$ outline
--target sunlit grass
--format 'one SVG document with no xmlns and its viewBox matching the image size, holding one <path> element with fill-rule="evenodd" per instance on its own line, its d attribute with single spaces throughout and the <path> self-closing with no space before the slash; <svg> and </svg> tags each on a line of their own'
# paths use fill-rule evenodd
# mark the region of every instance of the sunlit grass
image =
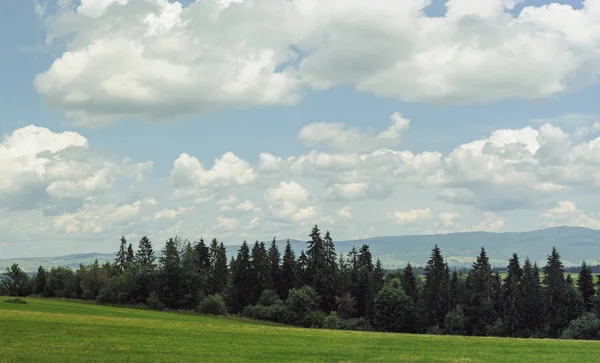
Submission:
<svg viewBox="0 0 600 363">
<path fill-rule="evenodd" d="M 541 362 L 597 362 L 600 342 L 521 339 L 480 338 L 391 334 L 294 328 L 231 318 L 201 316 L 102 306 L 86 303 L 26 298 L 26 305 L 6 303 L 0 297 L 0 362 L 261 362 Z"/>
</svg>

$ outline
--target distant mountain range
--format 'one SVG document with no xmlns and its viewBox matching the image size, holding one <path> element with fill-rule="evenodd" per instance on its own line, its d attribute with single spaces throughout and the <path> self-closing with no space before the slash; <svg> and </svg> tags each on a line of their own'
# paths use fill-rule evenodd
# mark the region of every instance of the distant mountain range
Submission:
<svg viewBox="0 0 600 363">
<path fill-rule="evenodd" d="M 528 255 L 532 261 L 543 263 L 553 246 L 557 248 L 566 266 L 577 266 L 585 259 L 589 264 L 600 264 L 600 231 L 578 227 L 555 227 L 528 232 L 507 232 L 503 233 L 473 232 L 430 235 L 415 235 L 376 237 L 364 239 L 343 241 L 335 241 L 337 253 L 347 253 L 354 245 L 357 249 L 364 244 L 368 244 L 374 257 L 379 257 L 385 268 L 396 268 L 404 266 L 408 262 L 418 266 L 426 263 L 435 244 L 441 248 L 443 255 L 451 266 L 461 267 L 470 265 L 478 254 L 482 246 L 486 248 L 491 264 L 496 267 L 505 266 L 514 251 L 518 253 L 522 261 Z M 45 267 L 62 266 L 78 267 L 80 263 L 87 264 L 97 259 L 102 262 L 114 260 L 114 254 L 87 253 L 55 257 L 8 259 L 0 259 L 0 271 L 17 262 L 25 271 L 34 271 L 40 265 Z M 297 254 L 308 245 L 306 241 L 290 240 Z M 228 258 L 237 254 L 238 245 L 227 245 Z M 286 240 L 279 240 L 278 244 L 282 251 Z M 162 245 L 154 245 L 158 252 Z"/>
</svg>

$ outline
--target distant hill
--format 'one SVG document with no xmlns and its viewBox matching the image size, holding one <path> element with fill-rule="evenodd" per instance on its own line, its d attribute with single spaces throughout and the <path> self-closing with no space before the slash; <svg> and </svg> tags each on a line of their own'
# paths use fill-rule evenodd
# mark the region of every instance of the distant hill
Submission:
<svg viewBox="0 0 600 363">
<path fill-rule="evenodd" d="M 434 245 L 438 245 L 451 266 L 461 267 L 470 265 L 482 246 L 487 249 L 492 266 L 505 266 L 512 253 L 517 252 L 523 261 L 527 255 L 534 261 L 543 262 L 551 250 L 552 246 L 556 246 L 566 266 L 577 266 L 585 259 L 589 264 L 600 264 L 600 230 L 595 230 L 577 227 L 557 227 L 527 232 L 508 232 L 502 233 L 474 232 L 431 235 L 415 235 L 376 237 L 357 240 L 335 241 L 337 253 L 346 253 L 355 245 L 357 249 L 363 244 L 368 244 L 374 257 L 380 257 L 385 268 L 398 268 L 409 262 L 417 266 L 425 264 Z M 17 263 L 27 271 L 33 271 L 40 265 L 45 267 L 62 266 L 78 267 L 80 263 L 88 264 L 97 259 L 101 261 L 114 261 L 114 254 L 87 253 L 55 257 L 8 259 L 0 260 L 0 272 L 13 263 Z M 298 253 L 307 246 L 305 241 L 291 240 L 294 250 Z M 237 254 L 238 245 L 227 245 L 228 258 Z M 286 240 L 279 240 L 278 244 L 282 251 Z M 154 249 L 159 250 L 162 246 L 156 245 Z"/>
</svg>

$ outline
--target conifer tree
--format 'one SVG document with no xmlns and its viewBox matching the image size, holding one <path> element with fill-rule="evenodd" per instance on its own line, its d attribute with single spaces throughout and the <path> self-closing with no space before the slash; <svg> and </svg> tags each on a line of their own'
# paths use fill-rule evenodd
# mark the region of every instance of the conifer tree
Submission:
<svg viewBox="0 0 600 363">
<path fill-rule="evenodd" d="M 127 257 L 127 243 L 126 239 L 123 235 L 120 240 L 120 246 L 115 259 L 115 271 L 117 274 L 121 274 L 125 271 L 127 262 L 126 263 Z"/>
<path fill-rule="evenodd" d="M 324 297 L 327 293 L 327 278 L 328 280 L 327 269 L 326 252 L 324 240 L 321 237 L 320 230 L 316 224 L 309 235 L 310 238 L 306 252 L 307 266 L 304 276 L 306 280 L 306 284 L 312 287 L 316 291 L 319 296 Z M 322 306 L 327 303 L 321 298 Z"/>
<path fill-rule="evenodd" d="M 528 333 L 531 334 L 538 330 L 541 322 L 542 302 L 539 268 L 536 262 L 532 267 L 529 257 L 527 257 L 524 262 L 523 267 L 522 292 L 524 301 L 522 308 L 522 314 L 524 318 L 524 323 Z"/>
<path fill-rule="evenodd" d="M 560 255 L 554 246 L 551 253 L 547 259 L 547 263 L 543 270 L 544 274 L 543 283 L 543 296 L 545 324 L 548 332 L 551 336 L 556 337 L 559 335 L 560 329 L 568 323 L 567 318 L 567 313 L 565 306 L 568 290 L 565 278 L 565 272 Z"/>
<path fill-rule="evenodd" d="M 425 268 L 423 289 L 421 295 L 420 302 L 421 314 L 422 318 L 421 322 L 424 328 L 433 327 L 441 327 L 448 311 L 444 305 L 444 298 L 446 279 L 446 269 L 444 260 L 439 248 L 436 244 Z"/>
<path fill-rule="evenodd" d="M 372 288 L 371 275 L 374 267 L 372 260 L 372 256 L 368 245 L 362 245 L 357 255 L 356 274 L 357 279 L 353 290 L 353 294 L 357 301 L 357 307 L 359 314 L 369 318 L 371 317 L 375 293 Z"/>
<path fill-rule="evenodd" d="M 584 306 L 587 311 L 591 311 L 594 305 L 593 302 L 593 297 L 595 293 L 594 288 L 593 278 L 591 268 L 583 261 L 578 277 L 577 286 L 583 300 Z"/>
<path fill-rule="evenodd" d="M 133 269 L 134 268 L 135 260 L 135 255 L 133 247 L 131 243 L 128 244 L 126 258 L 124 269 L 125 271 L 129 271 Z"/>
<path fill-rule="evenodd" d="M 250 300 L 250 304 L 254 305 L 264 290 L 272 290 L 273 286 L 270 263 L 264 242 L 260 242 L 256 241 L 252 249 L 251 256 L 252 280 L 251 284 L 253 287 L 253 291 Z"/>
<path fill-rule="evenodd" d="M 212 282 L 211 277 L 212 275 L 210 250 L 203 239 L 204 238 L 200 238 L 200 240 L 195 243 L 193 247 L 196 265 L 196 271 L 199 282 L 199 287 L 204 295 L 211 295 L 212 291 Z"/>
<path fill-rule="evenodd" d="M 211 294 L 221 294 L 227 286 L 228 278 L 228 265 L 226 252 L 226 248 L 222 242 L 217 244 L 217 240 L 213 239 L 210 250 L 211 256 L 211 271 L 212 287 Z"/>
<path fill-rule="evenodd" d="M 34 280 L 33 291 L 34 294 L 43 294 L 47 281 L 47 271 L 41 266 L 39 266 Z"/>
<path fill-rule="evenodd" d="M 471 334 L 478 335 L 486 335 L 488 326 L 496 319 L 496 314 L 494 309 L 493 298 L 492 272 L 488 257 L 484 248 L 482 246 L 480 254 L 472 266 L 469 276 L 469 280 L 471 291 L 471 295 L 469 303 L 466 309 L 466 315 L 469 320 L 469 326 L 473 329 Z"/>
<path fill-rule="evenodd" d="M 290 289 L 298 287 L 297 280 L 297 271 L 298 271 L 295 254 L 288 239 L 287 241 L 284 252 L 282 264 L 281 269 L 281 281 L 282 289 L 280 296 L 282 300 L 286 300 Z"/>
<path fill-rule="evenodd" d="M 239 249 L 235 263 L 235 267 L 232 273 L 231 293 L 232 297 L 232 308 L 234 312 L 240 312 L 245 306 L 249 305 L 251 295 L 253 291 L 253 287 L 251 284 L 253 273 L 250 258 L 250 251 L 247 242 L 244 241 Z"/>
<path fill-rule="evenodd" d="M 402 288 L 406 295 L 412 299 L 416 302 L 418 301 L 418 297 L 417 282 L 416 277 L 414 273 L 412 265 L 408 262 L 402 273 L 401 282 Z"/>
<path fill-rule="evenodd" d="M 281 257 L 277 243 L 276 238 L 274 237 L 269 248 L 268 253 L 269 262 L 271 273 L 271 279 L 274 290 L 280 297 L 283 295 L 283 288 L 280 263 L 281 261 Z"/>
<path fill-rule="evenodd" d="M 181 307 L 185 309 L 195 309 L 198 305 L 200 301 L 201 283 L 199 272 L 197 268 L 197 263 L 195 253 L 191 243 L 188 242 L 185 246 L 181 259 L 182 273 L 182 296 Z"/>
<path fill-rule="evenodd" d="M 176 309 L 180 307 L 180 303 L 182 300 L 183 288 L 182 284 L 183 278 L 183 273 L 181 265 L 181 260 L 178 247 L 180 242 L 178 237 L 168 239 L 162 251 L 162 255 L 159 260 L 160 264 L 160 268 L 157 275 L 158 293 L 162 302 L 167 308 Z"/>
<path fill-rule="evenodd" d="M 137 250 L 135 254 L 134 264 L 136 268 L 135 289 L 136 300 L 140 303 L 145 303 L 155 287 L 155 283 L 154 281 L 156 264 L 155 263 L 156 259 L 151 241 L 145 235 L 139 241 Z"/>
<path fill-rule="evenodd" d="M 508 335 L 514 336 L 525 327 L 525 318 L 523 310 L 524 298 L 523 283 L 524 273 L 520 266 L 518 255 L 514 253 L 509 261 L 508 268 L 508 272 L 504 282 L 503 307 L 503 325 Z"/>
<path fill-rule="evenodd" d="M 310 278 L 306 275 L 308 275 L 308 258 L 303 249 L 301 251 L 296 265 L 297 267 L 298 286 L 308 285 L 310 282 Z"/>
</svg>

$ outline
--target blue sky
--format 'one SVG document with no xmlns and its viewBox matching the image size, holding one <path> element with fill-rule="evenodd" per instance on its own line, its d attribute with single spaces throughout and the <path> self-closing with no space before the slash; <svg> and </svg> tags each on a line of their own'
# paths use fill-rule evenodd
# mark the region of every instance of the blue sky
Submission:
<svg viewBox="0 0 600 363">
<path fill-rule="evenodd" d="M 113 251 L 121 234 L 135 241 L 146 234 L 158 242 L 175 234 L 191 239 L 216 237 L 231 245 L 246 239 L 303 238 L 315 222 L 339 240 L 379 235 L 471 231 L 520 231 L 559 225 L 574 225 L 600 229 L 597 189 L 600 182 L 600 143 L 597 105 L 600 37 L 600 0 L 576 1 L 461 0 L 349 1 L 251 1 L 93 0 L 71 1 L 12 1 L 0 16 L 0 131 L 4 136 L 0 149 L 0 258 Z"/>
</svg>

